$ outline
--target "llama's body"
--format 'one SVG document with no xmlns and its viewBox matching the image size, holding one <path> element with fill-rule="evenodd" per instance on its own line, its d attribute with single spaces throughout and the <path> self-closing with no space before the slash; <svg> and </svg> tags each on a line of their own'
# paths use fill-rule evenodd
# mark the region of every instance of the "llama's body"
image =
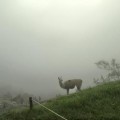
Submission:
<svg viewBox="0 0 120 120">
<path fill-rule="evenodd" d="M 76 85 L 78 91 L 79 90 L 80 90 L 82 84 L 82 80 L 80 79 L 74 79 L 68 80 L 62 83 L 63 79 L 62 81 L 62 78 L 58 77 L 59 81 L 60 87 L 67 90 L 67 94 L 69 94 L 69 89 L 71 89 L 75 88 Z"/>
</svg>

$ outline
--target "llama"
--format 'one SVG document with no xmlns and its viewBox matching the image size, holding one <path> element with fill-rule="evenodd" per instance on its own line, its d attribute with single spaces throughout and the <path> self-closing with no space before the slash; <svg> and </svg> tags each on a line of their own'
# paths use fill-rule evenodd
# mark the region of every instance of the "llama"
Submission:
<svg viewBox="0 0 120 120">
<path fill-rule="evenodd" d="M 62 81 L 64 80 L 60 77 L 58 77 L 60 87 L 67 90 L 67 96 L 69 93 L 69 89 L 71 89 L 75 88 L 76 85 L 78 91 L 80 91 L 81 86 L 82 84 L 82 80 L 80 79 L 73 79 L 65 81 L 64 84 Z"/>
</svg>

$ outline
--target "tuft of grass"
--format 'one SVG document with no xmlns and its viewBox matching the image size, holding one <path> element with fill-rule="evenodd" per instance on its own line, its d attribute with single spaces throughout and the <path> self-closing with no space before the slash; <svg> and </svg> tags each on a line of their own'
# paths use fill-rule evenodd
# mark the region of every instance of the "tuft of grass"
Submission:
<svg viewBox="0 0 120 120">
<path fill-rule="evenodd" d="M 72 94 L 67 96 L 62 96 L 56 99 L 50 100 L 45 104 L 44 105 L 49 108 L 56 112 L 64 117 L 69 120 L 120 120 L 120 81 L 114 81 L 116 82 L 112 82 L 101 85 L 99 85 L 95 87 L 86 89 L 81 91 L 77 93 Z M 0 120 L 62 120 L 61 118 L 46 110 L 38 105 L 33 108 L 33 110 L 26 109 L 22 110 L 13 110 L 0 116 Z"/>
</svg>

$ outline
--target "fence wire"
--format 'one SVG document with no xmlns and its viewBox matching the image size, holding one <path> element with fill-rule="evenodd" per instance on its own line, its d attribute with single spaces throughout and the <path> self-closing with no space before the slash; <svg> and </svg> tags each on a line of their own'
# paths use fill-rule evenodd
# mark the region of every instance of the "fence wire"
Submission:
<svg viewBox="0 0 120 120">
<path fill-rule="evenodd" d="M 66 118 L 62 116 L 50 109 L 46 107 L 38 102 L 34 100 L 32 101 L 38 104 L 44 108 L 51 112 L 57 116 L 65 120 L 69 120 L 67 119 Z"/>
</svg>

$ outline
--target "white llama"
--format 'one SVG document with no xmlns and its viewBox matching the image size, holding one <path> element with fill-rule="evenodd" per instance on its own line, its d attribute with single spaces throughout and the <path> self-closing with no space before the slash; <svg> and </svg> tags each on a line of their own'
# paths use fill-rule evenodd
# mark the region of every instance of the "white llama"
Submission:
<svg viewBox="0 0 120 120">
<path fill-rule="evenodd" d="M 60 87 L 67 90 L 67 96 L 69 93 L 69 89 L 71 89 L 75 88 L 76 85 L 78 91 L 80 91 L 81 86 L 82 84 L 82 80 L 80 79 L 74 79 L 68 80 L 64 82 L 61 81 L 63 81 L 62 77 L 58 77 Z"/>
</svg>

